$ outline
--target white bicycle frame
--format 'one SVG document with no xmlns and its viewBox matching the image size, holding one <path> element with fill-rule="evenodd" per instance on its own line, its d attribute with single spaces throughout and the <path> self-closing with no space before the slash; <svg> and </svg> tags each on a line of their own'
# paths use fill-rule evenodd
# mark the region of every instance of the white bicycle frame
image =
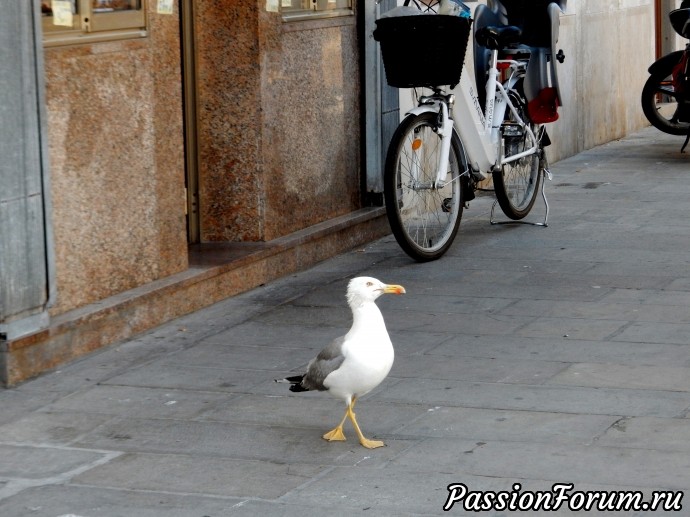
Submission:
<svg viewBox="0 0 690 517">
<path fill-rule="evenodd" d="M 442 124 L 439 130 L 441 145 L 436 180 L 432 188 L 441 188 L 447 183 L 446 178 L 448 171 L 451 140 L 453 130 L 457 131 L 463 144 L 472 174 L 479 179 L 487 179 L 494 170 L 499 170 L 503 165 L 536 153 L 538 149 L 538 141 L 529 124 L 524 121 L 510 99 L 508 92 L 524 74 L 526 63 L 510 60 L 498 60 L 498 51 L 493 50 L 486 88 L 486 104 L 483 112 L 474 84 L 473 69 L 464 64 L 459 84 L 452 90 L 455 116 L 450 112 L 446 102 L 432 98 L 429 103 L 421 104 L 407 112 L 406 115 L 415 115 L 427 112 L 441 113 Z M 508 156 L 504 156 L 501 133 L 501 126 L 507 109 L 510 109 L 516 122 L 528 136 L 532 147 L 522 152 Z M 498 63 L 507 63 L 512 72 L 505 86 L 498 81 Z"/>
</svg>

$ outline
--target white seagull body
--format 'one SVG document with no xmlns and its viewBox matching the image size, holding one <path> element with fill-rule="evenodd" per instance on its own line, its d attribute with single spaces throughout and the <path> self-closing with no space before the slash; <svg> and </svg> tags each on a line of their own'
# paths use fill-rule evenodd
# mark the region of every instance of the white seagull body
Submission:
<svg viewBox="0 0 690 517">
<path fill-rule="evenodd" d="M 364 437 L 356 420 L 353 409 L 357 398 L 369 392 L 381 383 L 389 373 L 394 361 L 394 350 L 381 313 L 374 301 L 381 295 L 386 293 L 405 294 L 405 289 L 398 285 L 388 285 L 369 277 L 359 277 L 351 280 L 348 285 L 347 299 L 353 315 L 353 325 L 346 335 L 336 339 L 310 361 L 305 374 L 286 378 L 276 382 L 290 382 L 290 390 L 296 392 L 313 390 L 328 391 L 333 395 L 344 400 L 347 406 L 345 414 L 339 425 L 324 435 L 324 439 L 331 441 L 346 440 L 342 430 L 345 420 L 349 417 L 363 446 L 370 448 L 382 447 L 384 442 L 371 440 Z"/>
</svg>

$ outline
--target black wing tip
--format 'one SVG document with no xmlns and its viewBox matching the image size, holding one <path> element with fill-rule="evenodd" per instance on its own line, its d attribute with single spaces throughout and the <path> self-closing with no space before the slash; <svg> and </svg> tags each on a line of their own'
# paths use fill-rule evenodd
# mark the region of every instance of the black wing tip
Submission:
<svg viewBox="0 0 690 517">
<path fill-rule="evenodd" d="M 293 392 L 302 392 L 309 391 L 308 389 L 303 387 L 301 384 L 292 384 L 289 388 L 290 391 Z"/>
<path fill-rule="evenodd" d="M 304 375 L 296 375 L 298 376 L 293 376 L 282 379 L 275 379 L 274 382 L 281 383 L 289 383 L 290 385 L 289 390 L 293 392 L 298 392 L 309 391 L 309 389 L 305 387 L 301 384 L 303 379 L 304 379 Z"/>
</svg>

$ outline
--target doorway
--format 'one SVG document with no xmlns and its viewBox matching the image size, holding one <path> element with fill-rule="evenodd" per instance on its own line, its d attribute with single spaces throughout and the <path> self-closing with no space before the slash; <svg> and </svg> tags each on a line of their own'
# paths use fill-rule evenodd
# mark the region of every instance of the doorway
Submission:
<svg viewBox="0 0 690 517">
<path fill-rule="evenodd" d="M 364 150 L 366 175 L 364 188 L 366 205 L 383 205 L 383 171 L 386 152 L 391 138 L 400 121 L 399 89 L 388 86 L 386 80 L 378 44 L 371 35 L 376 27 L 375 22 L 381 14 L 397 5 L 397 0 L 383 0 L 379 2 L 360 2 L 359 9 L 364 13 L 362 22 L 364 47 L 364 65 L 363 84 L 365 108 L 364 133 Z"/>
<path fill-rule="evenodd" d="M 185 163 L 186 210 L 188 243 L 193 244 L 200 242 L 199 191 L 198 137 L 197 100 L 196 62 L 196 50 L 194 28 L 194 13 L 193 0 L 180 0 L 180 12 L 183 101 L 184 131 Z"/>
</svg>

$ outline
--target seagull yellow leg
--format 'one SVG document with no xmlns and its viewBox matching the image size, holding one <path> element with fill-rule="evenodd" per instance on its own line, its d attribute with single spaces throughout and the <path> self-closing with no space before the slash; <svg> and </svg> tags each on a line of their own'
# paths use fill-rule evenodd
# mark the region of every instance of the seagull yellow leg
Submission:
<svg viewBox="0 0 690 517">
<path fill-rule="evenodd" d="M 343 432 L 343 426 L 345 421 L 348 416 L 349 406 L 345 413 L 345 414 L 339 424 L 332 430 L 328 432 L 323 435 L 323 439 L 330 441 L 345 441 L 346 438 Z"/>
<path fill-rule="evenodd" d="M 365 438 L 356 420 L 356 416 L 353 410 L 356 400 L 354 397 L 346 412 L 346 416 L 350 416 L 349 417 L 358 436 L 361 445 L 367 448 L 372 449 L 384 446 L 385 445 L 383 441 L 372 440 Z"/>
</svg>

